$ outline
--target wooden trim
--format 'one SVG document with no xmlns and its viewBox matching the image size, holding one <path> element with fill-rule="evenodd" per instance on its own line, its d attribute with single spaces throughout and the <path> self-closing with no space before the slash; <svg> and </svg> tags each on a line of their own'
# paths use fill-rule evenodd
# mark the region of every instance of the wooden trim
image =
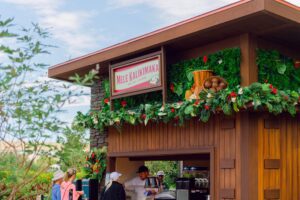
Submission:
<svg viewBox="0 0 300 200">
<path fill-rule="evenodd" d="M 278 118 L 274 117 L 270 117 L 270 119 L 265 119 L 264 122 L 264 128 L 267 129 L 279 129 L 280 127 L 280 122 Z"/>
<path fill-rule="evenodd" d="M 220 198 L 223 199 L 235 199 L 235 189 L 220 189 Z"/>
<path fill-rule="evenodd" d="M 296 5 L 286 1 L 287 0 L 274 0 L 285 5 L 286 6 L 290 7 L 294 9 L 296 9 L 300 11 L 300 7 Z"/>
<path fill-rule="evenodd" d="M 202 148 L 186 149 L 182 149 L 184 150 L 178 149 L 172 149 L 165 151 L 144 151 L 126 152 L 108 153 L 108 156 L 111 157 L 137 157 L 156 156 L 160 156 L 177 155 L 192 154 L 207 153 L 211 153 L 212 149 L 212 147 L 200 147 Z"/>
<path fill-rule="evenodd" d="M 265 2 L 265 9 L 274 15 L 278 15 L 278 17 L 280 17 L 284 16 L 285 20 L 288 21 L 292 21 L 298 23 L 300 23 L 300 8 L 297 6 L 287 2 L 284 0 L 264 0 Z"/>
<path fill-rule="evenodd" d="M 280 169 L 280 159 L 265 159 L 264 162 L 264 169 Z"/>
<path fill-rule="evenodd" d="M 155 57 L 162 54 L 162 53 L 161 49 L 160 51 L 152 52 L 154 53 L 145 54 L 145 55 L 134 58 L 120 62 L 112 64 L 111 67 L 111 68 L 115 69 L 114 68 L 122 67 L 120 66 L 132 64 L 137 62 L 141 62 L 141 61 L 149 59 L 153 57 Z"/>
<path fill-rule="evenodd" d="M 164 46 L 162 46 L 161 49 L 161 63 L 162 71 L 161 69 L 162 74 L 161 72 L 162 89 L 162 96 L 163 103 L 164 105 L 167 101 L 167 70 L 166 72 L 167 64 L 166 55 L 166 51 Z"/>
<path fill-rule="evenodd" d="M 163 71 L 162 55 L 162 51 L 159 51 L 148 54 L 135 58 L 121 62 L 111 65 L 110 66 L 109 73 L 110 83 L 111 99 L 116 99 L 129 96 L 151 92 L 158 91 L 163 89 L 163 84 L 164 80 Z M 139 89 L 135 90 L 133 89 L 129 91 L 126 92 L 114 93 L 115 82 L 114 77 L 114 72 L 112 72 L 116 69 L 121 68 L 127 65 L 133 64 L 145 61 L 152 58 L 155 58 L 158 57 L 160 65 L 160 84 L 155 86 L 150 87 L 146 89 Z"/>
<path fill-rule="evenodd" d="M 265 189 L 264 192 L 264 198 L 267 199 L 280 199 L 280 189 Z"/>
<path fill-rule="evenodd" d="M 234 169 L 235 167 L 235 159 L 224 159 L 220 160 L 220 169 Z"/>
</svg>

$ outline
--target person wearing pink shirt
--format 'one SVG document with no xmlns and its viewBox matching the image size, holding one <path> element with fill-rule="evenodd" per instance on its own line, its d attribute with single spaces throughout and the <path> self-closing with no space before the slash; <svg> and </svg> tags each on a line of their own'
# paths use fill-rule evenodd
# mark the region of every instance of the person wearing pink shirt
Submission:
<svg viewBox="0 0 300 200">
<path fill-rule="evenodd" d="M 74 169 L 68 169 L 64 178 L 64 180 L 61 185 L 61 199 L 64 200 L 78 200 L 79 197 L 84 194 L 83 191 L 76 191 L 76 188 L 73 182 L 75 180 L 76 176 L 76 170 Z"/>
</svg>

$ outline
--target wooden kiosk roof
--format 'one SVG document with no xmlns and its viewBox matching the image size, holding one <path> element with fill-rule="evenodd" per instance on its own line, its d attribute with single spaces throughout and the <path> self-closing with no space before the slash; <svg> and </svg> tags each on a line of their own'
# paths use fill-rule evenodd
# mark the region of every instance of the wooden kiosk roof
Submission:
<svg viewBox="0 0 300 200">
<path fill-rule="evenodd" d="M 83 56 L 58 64 L 49 68 L 48 73 L 48 77 L 65 80 L 75 73 L 83 73 L 91 69 L 96 64 L 100 63 L 101 67 L 100 73 L 107 73 L 108 63 L 112 61 L 136 54 L 162 46 L 172 50 L 181 50 L 186 49 L 233 36 L 245 33 L 249 33 L 270 41 L 276 41 L 299 51 L 300 49 L 300 8 L 283 0 L 243 0 L 221 8 L 157 30 L 149 33 L 126 41 Z"/>
</svg>

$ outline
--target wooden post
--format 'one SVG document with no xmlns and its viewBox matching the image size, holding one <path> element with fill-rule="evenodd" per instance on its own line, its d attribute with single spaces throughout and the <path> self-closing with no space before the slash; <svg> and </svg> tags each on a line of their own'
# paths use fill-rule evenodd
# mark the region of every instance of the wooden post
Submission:
<svg viewBox="0 0 300 200">
<path fill-rule="evenodd" d="M 258 181 L 258 168 L 257 164 L 258 160 L 257 147 L 257 124 L 256 115 L 248 112 L 242 112 L 237 114 L 237 138 L 236 142 L 238 154 L 237 155 L 237 184 L 240 184 L 240 191 L 237 191 L 237 199 L 250 200 L 257 199 L 258 191 L 257 187 Z M 241 86 L 247 86 L 254 82 L 258 82 L 258 68 L 256 64 L 256 56 L 257 42 L 256 38 L 248 33 L 247 33 L 240 36 L 241 60 Z"/>
<path fill-rule="evenodd" d="M 107 157 L 107 167 L 106 172 L 110 172 L 110 173 L 115 171 L 116 169 L 115 170 L 116 166 L 116 157 Z"/>
<path fill-rule="evenodd" d="M 163 104 L 164 106 L 167 101 L 167 78 L 166 73 L 167 75 L 166 68 L 166 51 L 164 46 L 161 46 L 161 50 L 162 60 L 161 58 L 162 64 L 161 63 L 162 69 L 162 94 L 163 100 Z"/>
<path fill-rule="evenodd" d="M 254 82 L 258 82 L 258 68 L 256 64 L 256 56 L 257 42 L 256 38 L 248 33 L 247 33 L 240 36 L 241 59 L 241 67 L 240 65 L 241 71 L 241 86 L 247 86 Z"/>
</svg>

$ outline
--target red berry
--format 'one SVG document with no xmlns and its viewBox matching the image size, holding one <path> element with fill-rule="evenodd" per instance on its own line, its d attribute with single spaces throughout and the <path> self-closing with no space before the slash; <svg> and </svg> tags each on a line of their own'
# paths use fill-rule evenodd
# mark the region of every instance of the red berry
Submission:
<svg viewBox="0 0 300 200">
<path fill-rule="evenodd" d="M 194 104 L 195 106 L 199 105 L 200 101 L 201 100 L 196 100 Z"/>
<path fill-rule="evenodd" d="M 121 105 L 122 107 L 126 107 L 127 103 L 124 99 L 122 102 L 121 100 Z"/>
<path fill-rule="evenodd" d="M 207 110 L 211 109 L 210 108 L 210 106 L 208 105 L 204 105 L 204 109 Z"/>
<path fill-rule="evenodd" d="M 172 82 L 170 85 L 170 89 L 173 93 L 174 91 L 175 87 L 174 89 L 174 84 Z"/>
<path fill-rule="evenodd" d="M 174 113 L 175 111 L 175 109 L 173 108 L 171 108 L 171 112 Z"/>
<path fill-rule="evenodd" d="M 146 114 L 141 114 L 141 117 L 140 115 L 141 119 L 145 120 L 146 118 Z"/>
<path fill-rule="evenodd" d="M 107 104 L 109 103 L 109 99 L 107 97 L 105 100 L 104 98 L 104 103 Z"/>
<path fill-rule="evenodd" d="M 298 69 L 300 68 L 300 61 L 296 61 L 294 62 L 294 66 L 297 70 Z"/>
<path fill-rule="evenodd" d="M 230 95 L 231 99 L 233 97 L 237 97 L 237 94 L 235 92 L 231 92 Z"/>
<path fill-rule="evenodd" d="M 91 158 L 94 159 L 95 158 L 95 154 L 94 151 L 91 155 Z"/>
<path fill-rule="evenodd" d="M 270 89 L 273 89 L 273 85 L 271 83 L 269 86 Z"/>
<path fill-rule="evenodd" d="M 273 94 L 277 94 L 277 92 L 278 92 L 276 88 L 273 88 L 272 91 Z"/>
<path fill-rule="evenodd" d="M 203 59 L 204 64 L 206 64 L 208 61 L 208 56 L 204 56 Z"/>
<path fill-rule="evenodd" d="M 290 99 L 289 98 L 288 96 L 284 96 L 284 98 L 286 101 Z"/>
<path fill-rule="evenodd" d="M 265 83 L 269 83 L 268 82 L 267 78 L 266 80 L 264 80 Z"/>
</svg>

